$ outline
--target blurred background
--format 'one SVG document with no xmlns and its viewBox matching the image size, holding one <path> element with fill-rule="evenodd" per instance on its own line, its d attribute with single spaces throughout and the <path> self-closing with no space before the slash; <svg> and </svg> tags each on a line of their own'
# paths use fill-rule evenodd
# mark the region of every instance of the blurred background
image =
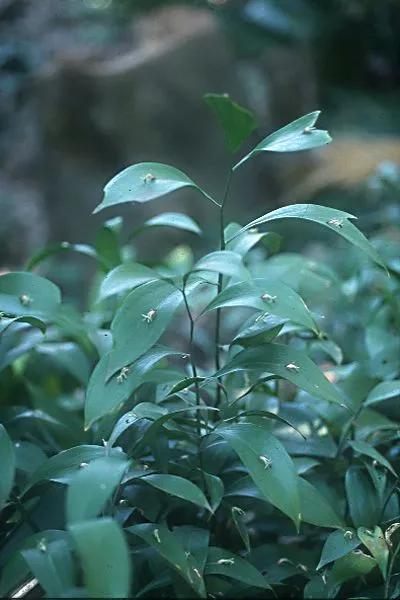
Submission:
<svg viewBox="0 0 400 600">
<path fill-rule="evenodd" d="M 180 242 L 192 244 L 196 252 L 215 249 L 216 221 L 212 208 L 193 192 L 184 192 L 144 206 L 127 206 L 92 216 L 92 210 L 101 201 L 103 185 L 116 173 L 132 163 L 148 160 L 166 162 L 184 171 L 217 198 L 222 192 L 228 160 L 215 117 L 200 99 L 205 92 L 229 93 L 233 99 L 253 111 L 260 125 L 249 142 L 249 148 L 273 130 L 312 110 L 323 110 L 318 126 L 331 131 L 335 143 L 319 152 L 275 156 L 265 153 L 239 170 L 228 208 L 228 219 L 244 223 L 285 203 L 314 202 L 341 208 L 360 217 L 359 226 L 367 233 L 400 220 L 398 200 L 400 152 L 400 0 L 39 0 L 0 0 L 0 269 L 17 269 L 45 246 L 61 242 L 92 243 L 103 220 L 122 213 L 127 233 L 154 214 L 172 210 L 186 212 L 197 220 L 206 233 L 206 239 L 193 242 L 191 235 L 161 230 L 138 238 L 133 251 L 139 260 L 158 261 Z M 93 266 L 89 259 L 62 253 L 41 264 L 41 272 L 53 278 L 70 297 L 82 298 Z M 285 235 L 283 248 L 300 250 L 308 241 L 303 224 L 300 237 L 292 224 L 276 225 L 274 229 Z"/>
</svg>

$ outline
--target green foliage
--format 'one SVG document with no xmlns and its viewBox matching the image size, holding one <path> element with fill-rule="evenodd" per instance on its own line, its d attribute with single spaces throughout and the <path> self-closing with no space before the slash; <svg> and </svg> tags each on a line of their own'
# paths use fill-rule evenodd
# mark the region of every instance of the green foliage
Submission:
<svg viewBox="0 0 400 600">
<path fill-rule="evenodd" d="M 192 261 L 178 251 L 152 267 L 131 261 L 128 250 L 135 237 L 153 227 L 172 227 L 202 236 L 201 229 L 188 215 L 164 212 L 140 225 L 124 241 L 121 218 L 106 221 L 92 246 L 58 246 L 40 253 L 29 265 L 30 271 L 61 248 L 86 253 L 95 259 L 99 271 L 88 308 L 82 315 L 65 305 L 57 286 L 31 271 L 0 275 L 0 467 L 0 573 L 0 594 L 7 595 L 34 577 L 47 597 L 246 597 L 396 597 L 399 562 L 399 394 L 400 358 L 398 350 L 399 300 L 398 236 L 380 226 L 369 241 L 349 220 L 353 215 L 319 205 L 293 205 L 272 211 L 244 225 L 224 222 L 224 207 L 229 198 L 229 182 L 236 169 L 262 151 L 304 150 L 329 142 L 329 134 L 313 129 L 318 113 L 311 113 L 266 138 L 231 169 L 223 197 L 214 199 L 178 169 L 155 163 L 133 165 L 112 179 L 97 210 L 127 202 L 147 202 L 184 187 L 200 201 L 212 201 L 221 224 L 221 237 L 210 251 Z M 280 249 L 280 239 L 272 232 L 253 229 L 287 218 L 313 222 L 338 235 L 324 262 Z M 227 97 L 213 94 L 206 97 L 221 123 L 229 152 L 235 153 L 253 129 L 253 117 Z"/>
</svg>

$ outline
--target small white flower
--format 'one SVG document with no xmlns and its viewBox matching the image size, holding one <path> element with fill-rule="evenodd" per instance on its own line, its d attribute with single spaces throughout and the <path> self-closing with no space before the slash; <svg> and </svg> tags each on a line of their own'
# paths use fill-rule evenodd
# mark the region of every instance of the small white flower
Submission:
<svg viewBox="0 0 400 600">
<path fill-rule="evenodd" d="M 145 314 L 142 314 L 143 321 L 149 324 L 155 319 L 157 312 L 156 310 L 152 309 Z"/>
<path fill-rule="evenodd" d="M 155 539 L 157 542 L 157 543 L 161 544 L 161 538 L 160 540 L 159 530 L 157 529 L 155 529 L 153 533 L 153 535 Z"/>
<path fill-rule="evenodd" d="M 41 538 L 43 539 L 39 540 L 36 546 L 36 547 L 40 552 L 45 553 L 47 550 L 48 549 L 46 540 L 45 538 Z"/>
<path fill-rule="evenodd" d="M 26 294 L 22 294 L 19 298 L 20 302 L 23 306 L 28 306 L 32 303 L 32 299 Z"/>
<path fill-rule="evenodd" d="M 344 537 L 349 540 L 352 540 L 354 536 L 354 533 L 350 530 L 346 530 L 344 533 Z"/>
<path fill-rule="evenodd" d="M 329 220 L 328 219 L 327 224 L 340 228 L 344 227 L 343 226 L 343 220 L 338 219 L 334 218 L 334 219 Z"/>
<path fill-rule="evenodd" d="M 300 367 L 293 363 L 290 363 L 285 366 L 286 369 L 292 372 L 299 372 L 300 368 Z"/>
<path fill-rule="evenodd" d="M 275 302 L 277 298 L 277 296 L 274 296 L 267 293 L 264 293 L 261 298 L 266 302 L 271 303 L 271 304 Z"/>
<path fill-rule="evenodd" d="M 315 126 L 308 126 L 304 128 L 303 133 L 305 134 L 309 134 L 314 133 L 312 132 L 316 130 Z"/>
<path fill-rule="evenodd" d="M 153 174 L 149 172 L 143 177 L 142 178 L 143 182 L 146 184 L 153 182 L 157 179 L 156 178 Z"/>
<path fill-rule="evenodd" d="M 233 558 L 229 558 L 227 559 L 219 559 L 217 562 L 217 564 L 222 565 L 227 565 L 231 566 L 234 565 L 234 561 L 235 562 Z"/>
<path fill-rule="evenodd" d="M 129 367 L 126 367 L 126 366 L 122 368 L 116 379 L 119 384 L 123 383 L 127 378 L 129 373 Z"/>
<path fill-rule="evenodd" d="M 272 465 L 272 460 L 264 456 L 259 456 L 260 461 L 263 463 L 265 469 L 270 468 Z"/>
</svg>

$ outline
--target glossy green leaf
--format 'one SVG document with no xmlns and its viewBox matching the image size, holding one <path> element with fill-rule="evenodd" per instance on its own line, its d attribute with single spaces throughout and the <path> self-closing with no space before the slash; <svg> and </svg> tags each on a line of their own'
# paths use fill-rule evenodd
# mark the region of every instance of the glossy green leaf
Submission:
<svg viewBox="0 0 400 600">
<path fill-rule="evenodd" d="M 355 527 L 375 527 L 379 521 L 380 513 L 380 502 L 376 492 L 371 481 L 363 471 L 356 467 L 351 467 L 346 471 L 345 482 L 346 491 L 348 502 L 350 515 Z"/>
<path fill-rule="evenodd" d="M 325 226 L 343 237 L 348 241 L 363 251 L 373 260 L 378 264 L 386 268 L 386 267 L 379 254 L 362 233 L 349 219 L 356 219 L 353 215 L 339 210 L 333 209 L 323 206 L 308 204 L 296 204 L 279 208 L 252 221 L 245 226 L 233 235 L 231 241 L 246 231 L 252 228 L 257 227 L 265 223 L 285 218 L 292 218 L 308 220 Z"/>
<path fill-rule="evenodd" d="M 142 481 L 170 495 L 172 495 L 188 501 L 202 508 L 204 508 L 212 512 L 211 508 L 203 492 L 193 483 L 191 481 L 178 476 L 165 474 L 153 474 L 142 478 Z"/>
<path fill-rule="evenodd" d="M 251 281 L 241 282 L 231 286 L 225 289 L 212 300 L 204 310 L 204 313 L 220 308 L 236 307 L 238 306 L 252 308 L 283 318 L 286 318 L 307 328 L 315 331 L 319 331 L 318 327 L 302 298 L 291 288 L 284 283 L 272 280 L 255 278 Z"/>
<path fill-rule="evenodd" d="M 73 586 L 74 580 L 74 573 L 71 552 L 67 541 L 62 539 L 53 541 L 48 544 L 45 540 L 40 541 L 36 548 L 27 549 L 22 551 L 22 555 L 34 577 L 38 580 L 41 586 L 49 597 L 56 598 L 63 597 L 65 590 Z"/>
<path fill-rule="evenodd" d="M 153 346 L 159 339 L 171 322 L 173 316 L 183 301 L 183 296 L 181 292 L 168 282 L 162 281 L 150 281 L 133 290 L 126 298 L 117 312 L 111 324 L 111 330 L 114 342 L 114 350 L 109 356 L 107 378 L 111 377 L 118 370 L 129 365 Z"/>
<path fill-rule="evenodd" d="M 337 513 L 334 508 L 318 489 L 305 479 L 299 478 L 300 482 L 299 484 L 301 508 L 301 519 L 306 522 L 320 527 L 333 528 L 343 528 L 345 525 L 343 520 Z"/>
<path fill-rule="evenodd" d="M 6 430 L 2 424 L 0 424 L 0 460 L 1 466 L 0 489 L 0 512 L 5 504 L 12 489 L 14 483 L 15 469 L 15 456 L 13 444 Z"/>
<path fill-rule="evenodd" d="M 357 440 L 359 441 L 349 441 L 349 445 L 357 452 L 364 455 L 368 456 L 382 465 L 387 469 L 397 478 L 396 472 L 392 466 L 386 458 L 371 445 L 363 441 Z"/>
<path fill-rule="evenodd" d="M 47 318 L 53 315 L 61 302 L 61 295 L 57 286 L 48 280 L 32 273 L 24 272 L 11 272 L 0 276 L 0 311 L 12 316 L 31 316 L 41 318 Z"/>
<path fill-rule="evenodd" d="M 212 94 L 210 93 L 203 96 L 204 101 L 210 106 L 215 113 L 222 127 L 225 137 L 227 146 L 229 151 L 234 154 L 257 126 L 257 122 L 251 112 L 243 108 L 232 100 L 228 94 Z"/>
<path fill-rule="evenodd" d="M 365 402 L 365 406 L 376 404 L 383 401 L 400 396 L 400 380 L 394 380 L 392 381 L 385 381 L 380 383 L 373 388 L 369 393 Z"/>
<path fill-rule="evenodd" d="M 331 138 L 327 131 L 315 129 L 315 124 L 320 114 L 320 111 L 315 111 L 294 121 L 263 139 L 250 153 L 243 158 L 235 165 L 234 170 L 250 158 L 259 153 L 264 151 L 275 152 L 293 152 L 314 149 L 325 145 L 331 142 Z"/>
<path fill-rule="evenodd" d="M 189 232 L 201 235 L 202 231 L 196 222 L 190 217 L 184 213 L 166 212 L 167 213 L 162 213 L 151 218 L 144 223 L 143 228 L 164 227 L 170 227 Z"/>
<path fill-rule="evenodd" d="M 131 564 L 128 547 L 123 534 L 116 522 L 109 517 L 91 520 L 70 525 L 69 530 L 77 549 L 83 570 L 85 584 L 89 598 L 124 598 L 130 596 Z"/>
<path fill-rule="evenodd" d="M 377 564 L 373 557 L 364 553 L 360 550 L 355 550 L 350 553 L 335 561 L 332 571 L 332 578 L 337 584 L 342 583 L 356 577 L 361 577 L 367 575 Z"/>
<path fill-rule="evenodd" d="M 116 217 L 106 221 L 101 228 L 97 231 L 95 239 L 95 247 L 98 257 L 106 268 L 106 271 L 115 267 L 122 262 L 120 247 L 119 238 L 123 224 L 123 219 L 120 217 Z"/>
<path fill-rule="evenodd" d="M 251 586 L 267 589 L 272 589 L 265 577 L 250 563 L 238 555 L 224 549 L 216 547 L 209 547 L 208 556 L 205 571 L 205 575 L 222 575 L 242 582 Z"/>
<path fill-rule="evenodd" d="M 101 282 L 97 300 L 100 301 L 113 295 L 125 292 L 130 291 L 144 283 L 161 278 L 156 272 L 148 267 L 138 263 L 124 263 L 111 270 Z"/>
<path fill-rule="evenodd" d="M 379 526 L 376 526 L 373 531 L 363 527 L 358 528 L 357 532 L 358 536 L 374 557 L 381 571 L 383 578 L 386 580 L 389 556 L 389 548 L 382 530 Z"/>
<path fill-rule="evenodd" d="M 338 530 L 331 533 L 326 540 L 324 545 L 319 563 L 317 567 L 317 570 L 321 569 L 331 562 L 332 562 L 342 557 L 351 552 L 359 546 L 361 542 L 356 533 L 353 529 L 348 528 L 345 530 Z"/>
<path fill-rule="evenodd" d="M 97 206 L 93 212 L 97 213 L 105 208 L 128 202 L 137 203 L 144 203 L 163 196 L 184 187 L 190 187 L 194 188 L 204 195 L 206 195 L 189 177 L 179 170 L 174 167 L 158 163 L 148 162 L 133 165 L 126 168 L 111 179 L 104 188 L 104 196 L 102 202 Z"/>
<path fill-rule="evenodd" d="M 197 271 L 206 270 L 220 273 L 227 276 L 232 277 L 249 280 L 251 277 L 250 273 L 243 264 L 241 257 L 236 253 L 225 250 L 223 251 L 216 251 L 206 255 L 199 260 L 194 267 L 192 271 Z"/>
<path fill-rule="evenodd" d="M 224 493 L 224 486 L 223 482 L 220 477 L 203 471 L 202 476 L 204 479 L 207 489 L 207 494 L 209 498 L 212 512 L 215 512 L 219 506 L 222 500 Z"/>
<path fill-rule="evenodd" d="M 182 576 L 197 593 L 202 597 L 206 596 L 204 582 L 200 572 L 196 574 L 196 567 L 192 566 L 177 536 L 162 524 L 143 523 L 128 528 L 128 531 L 142 538 L 146 543 L 157 551 L 178 574 Z"/>
<path fill-rule="evenodd" d="M 27 316 L 22 316 L 9 319 L 3 317 L 0 322 L 0 335 L 4 334 L 8 329 L 10 327 L 15 323 L 21 322 L 22 323 L 27 323 L 33 327 L 37 328 L 44 334 L 47 328 L 46 323 L 39 319 L 35 317 Z"/>
<path fill-rule="evenodd" d="M 83 468 L 82 467 L 73 478 L 67 490 L 66 505 L 67 522 L 72 523 L 89 520 L 96 517 L 110 498 L 116 488 L 119 484 L 129 464 L 130 463 L 121 456 L 107 456 L 93 461 Z"/>
<path fill-rule="evenodd" d="M 76 447 L 65 450 L 51 457 L 35 471 L 29 480 L 25 491 L 40 482 L 48 480 L 56 481 L 62 483 L 69 483 L 72 478 L 80 467 L 84 466 L 94 460 L 105 457 L 107 451 L 104 446 L 86 445 L 81 445 Z M 114 456 L 123 455 L 121 449 L 117 448 L 112 451 Z"/>
<path fill-rule="evenodd" d="M 147 352 L 127 368 L 126 374 L 113 377 L 107 381 L 107 377 L 109 372 L 109 366 L 114 350 L 104 355 L 97 364 L 90 378 L 86 393 L 85 406 L 85 429 L 88 429 L 95 421 L 112 412 L 122 405 L 141 384 L 144 380 L 145 375 L 162 359 L 172 355 L 180 355 L 182 354 L 171 349 L 160 347 L 155 347 Z"/>
<path fill-rule="evenodd" d="M 257 370 L 274 374 L 290 381 L 297 386 L 312 395 L 345 407 L 344 400 L 332 384 L 328 381 L 314 362 L 303 352 L 291 347 L 280 344 L 266 344 L 260 347 L 245 349 L 234 356 L 215 376 L 219 377 L 237 371 Z"/>
<path fill-rule="evenodd" d="M 275 339 L 282 329 L 284 325 L 288 320 L 287 318 L 279 317 L 272 315 L 267 315 L 258 321 L 253 317 L 247 322 L 242 327 L 232 341 L 232 345 L 237 344 L 246 347 L 258 346 L 272 341 Z"/>
<path fill-rule="evenodd" d="M 268 431 L 260 426 L 248 423 L 239 423 L 230 425 L 222 425 L 214 431 L 231 445 L 248 471 L 254 482 L 269 502 L 289 516 L 298 528 L 300 521 L 300 501 L 298 485 L 298 477 L 292 460 L 279 440 Z"/>
</svg>

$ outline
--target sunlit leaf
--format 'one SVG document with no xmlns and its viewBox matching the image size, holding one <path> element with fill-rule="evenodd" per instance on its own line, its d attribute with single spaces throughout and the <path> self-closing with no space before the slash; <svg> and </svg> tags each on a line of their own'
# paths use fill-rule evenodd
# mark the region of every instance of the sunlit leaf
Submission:
<svg viewBox="0 0 400 600">
<path fill-rule="evenodd" d="M 382 573 L 383 578 L 386 579 L 389 556 L 389 548 L 384 535 L 380 527 L 376 526 L 373 531 L 364 527 L 359 527 L 357 531 L 358 536 L 374 557 Z"/>
</svg>

